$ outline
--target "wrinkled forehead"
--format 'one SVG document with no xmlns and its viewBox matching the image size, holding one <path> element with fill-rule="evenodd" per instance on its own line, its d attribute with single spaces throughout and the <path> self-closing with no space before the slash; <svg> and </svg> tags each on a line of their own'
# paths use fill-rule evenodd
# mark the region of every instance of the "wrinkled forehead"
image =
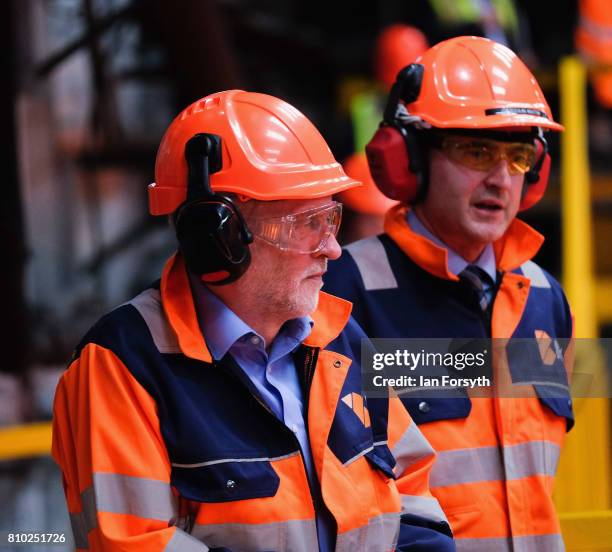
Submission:
<svg viewBox="0 0 612 552">
<path fill-rule="evenodd" d="M 333 201 L 331 195 L 319 198 L 300 200 L 287 200 L 265 201 L 251 200 L 245 203 L 240 204 L 241 211 L 247 219 L 258 218 L 262 218 L 281 217 L 306 211 L 327 205 Z"/>
</svg>

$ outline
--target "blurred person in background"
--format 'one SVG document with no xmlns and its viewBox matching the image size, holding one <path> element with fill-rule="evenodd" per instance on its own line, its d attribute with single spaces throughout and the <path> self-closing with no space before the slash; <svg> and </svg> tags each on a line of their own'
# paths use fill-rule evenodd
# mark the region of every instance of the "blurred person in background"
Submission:
<svg viewBox="0 0 612 552">
<path fill-rule="evenodd" d="M 349 106 L 353 132 L 354 152 L 364 152 L 366 145 L 376 130 L 381 119 L 387 95 L 398 73 L 402 68 L 416 60 L 428 47 L 427 38 L 418 28 L 400 23 L 396 23 L 384 28 L 377 37 L 371 62 L 374 81 L 369 88 L 353 95 L 350 99 Z"/>
<path fill-rule="evenodd" d="M 435 455 L 397 398 L 366 401 L 362 395 L 359 356 L 363 332 L 350 317 L 351 303 L 320 292 L 327 263 L 342 253 L 335 237 L 341 218 L 341 206 L 331 195 L 361 184 L 346 176 L 312 123 L 292 106 L 274 97 L 234 90 L 207 96 L 185 109 L 168 127 L 157 154 L 155 183 L 149 187 L 150 210 L 153 215 L 171 215 L 180 250 L 168 261 L 158 283 L 101 319 L 82 340 L 57 388 L 54 410 L 53 455 L 63 472 L 67 500 L 78 550 L 162 551 L 249 550 L 301 551 L 454 550 L 450 529 L 436 499 L 428 492 L 428 474 Z"/>
<path fill-rule="evenodd" d="M 589 75 L 594 97 L 597 103 L 592 109 L 589 127 L 592 148 L 598 153 L 603 154 L 607 159 L 612 146 L 612 121 L 610 117 L 610 111 L 612 107 L 612 3 L 595 0 L 580 0 L 578 4 L 579 18 L 575 34 L 575 43 L 577 51 L 589 67 Z"/>
<path fill-rule="evenodd" d="M 518 10 L 513 0 L 428 0 L 430 5 L 436 16 L 437 21 L 442 29 L 442 33 L 448 37 L 459 34 L 464 35 L 471 34 L 486 37 L 504 45 L 516 48 L 519 42 L 519 15 Z"/>
<path fill-rule="evenodd" d="M 540 88 L 529 70 L 511 50 L 486 38 L 460 37 L 437 44 L 399 74 L 389 96 L 384 122 L 366 149 L 373 178 L 386 195 L 402 202 L 387 213 L 384 234 L 350 244 L 325 276 L 325 290 L 354 302 L 353 314 L 370 338 L 540 338 L 537 345 L 542 347 L 535 367 L 506 359 L 504 354 L 493 356 L 494 394 L 478 397 L 464 388 L 450 388 L 446 396 L 419 387 L 401 396 L 404 404 L 438 454 L 431 476 L 431 488 L 449 518 L 459 550 L 515 551 L 519 550 L 562 551 L 564 547 L 551 495 L 554 477 L 566 431 L 574 424 L 568 385 L 571 354 L 572 316 L 559 282 L 531 260 L 545 238 L 516 217 L 519 211 L 533 206 L 545 193 L 550 165 L 544 130 L 562 131 L 553 118 Z"/>
<path fill-rule="evenodd" d="M 365 154 L 365 146 L 376 130 L 381 119 L 386 97 L 397 74 L 402 68 L 411 63 L 428 48 L 427 38 L 420 30 L 413 26 L 397 23 L 385 27 L 377 37 L 372 64 L 376 81 L 373 87 L 355 94 L 351 99 L 349 107 L 352 125 L 353 137 L 355 151 L 343 163 L 344 170 L 350 176 L 362 182 L 363 186 L 344 191 L 337 195 L 337 199 L 342 202 L 345 209 L 345 218 L 339 241 L 343 244 L 381 233 L 383 229 L 384 217 L 386 211 L 397 203 L 380 192 L 371 177 Z"/>
<path fill-rule="evenodd" d="M 545 71 L 551 62 L 556 64 L 561 49 L 568 51 L 568 41 L 564 38 L 574 24 L 572 10 L 575 0 L 558 0 L 556 5 L 556 18 L 550 18 L 550 6 L 545 3 L 522 0 L 412 0 L 408 3 L 400 3 L 391 11 L 391 15 L 419 28 L 426 36 L 431 45 L 458 36 L 478 36 L 491 39 L 512 49 L 532 71 L 537 69 Z M 541 33 L 541 23 L 544 19 L 547 23 L 547 33 Z M 548 84 L 549 76 L 543 73 L 546 82 L 541 84 Z"/>
</svg>

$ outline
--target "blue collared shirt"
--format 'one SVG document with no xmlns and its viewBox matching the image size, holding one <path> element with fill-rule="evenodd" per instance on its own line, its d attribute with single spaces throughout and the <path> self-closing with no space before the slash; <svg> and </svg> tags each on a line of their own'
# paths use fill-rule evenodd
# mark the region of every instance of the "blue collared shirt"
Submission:
<svg viewBox="0 0 612 552">
<path fill-rule="evenodd" d="M 471 263 L 467 261 L 426 228 L 417 216 L 413 210 L 409 210 L 407 216 L 407 221 L 411 229 L 416 233 L 426 238 L 430 241 L 447 251 L 448 259 L 448 270 L 457 276 L 470 264 L 476 265 L 482 269 L 490 276 L 493 283 L 497 281 L 496 262 L 492 243 L 487 244 L 478 259 Z M 493 294 L 493 289 L 484 281 L 484 290 L 487 295 L 489 301 Z"/>
<path fill-rule="evenodd" d="M 253 384 L 266 404 L 272 411 L 296 436 L 299 442 L 311 488 L 320 493 L 304 417 L 303 395 L 292 354 L 309 335 L 312 329 L 313 321 L 309 316 L 290 320 L 285 323 L 272 343 L 268 354 L 263 337 L 259 335 L 203 284 L 190 274 L 189 276 L 200 327 L 213 359 L 220 361 L 228 352 Z M 331 523 L 317 512 L 317 526 L 320 551 L 334 550 L 335 537 Z"/>
</svg>

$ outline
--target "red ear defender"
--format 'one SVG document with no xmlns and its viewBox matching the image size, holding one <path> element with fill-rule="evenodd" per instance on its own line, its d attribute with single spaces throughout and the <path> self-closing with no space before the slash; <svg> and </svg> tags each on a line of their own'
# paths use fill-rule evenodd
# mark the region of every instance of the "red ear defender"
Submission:
<svg viewBox="0 0 612 552">
<path fill-rule="evenodd" d="M 406 105 L 415 101 L 419 94 L 423 77 L 423 65 L 413 63 L 400 70 L 389 94 L 383 116 L 383 121 L 373 137 L 366 146 L 366 154 L 372 177 L 378 187 L 387 197 L 405 203 L 413 203 L 422 192 L 423 170 L 423 160 L 415 131 L 398 120 L 397 115 L 401 102 Z"/>
<path fill-rule="evenodd" d="M 381 126 L 377 131 L 366 147 L 366 153 L 371 174 L 374 181 L 383 194 L 392 199 L 405 203 L 411 203 L 416 198 L 419 187 L 418 177 L 410 169 L 410 161 L 405 139 L 401 132 L 398 128 L 390 126 Z"/>
<path fill-rule="evenodd" d="M 525 176 L 525 184 L 527 188 L 524 194 L 519 207 L 519 211 L 527 210 L 541 200 L 546 190 L 550 173 L 551 159 L 548 153 L 548 148 L 547 143 L 543 136 L 538 136 L 536 142 L 537 152 L 536 150 L 537 160 L 535 165 Z"/>
</svg>

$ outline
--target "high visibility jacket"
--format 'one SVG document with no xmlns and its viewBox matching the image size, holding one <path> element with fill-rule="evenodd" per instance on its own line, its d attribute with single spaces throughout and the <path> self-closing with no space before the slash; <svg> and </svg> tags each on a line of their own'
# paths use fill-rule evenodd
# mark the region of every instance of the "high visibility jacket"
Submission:
<svg viewBox="0 0 612 552">
<path fill-rule="evenodd" d="M 430 397 L 422 390 L 405 396 L 402 401 L 438 454 L 431 475 L 431 491 L 439 500 L 451 524 L 459 551 L 563 551 L 563 543 L 551 496 L 553 481 L 564 436 L 573 421 L 565 363 L 565 351 L 556 357 L 544 376 L 535 375 L 519 363 L 509 363 L 501 354 L 494 359 L 494 374 L 506 374 L 521 397 L 501 393 L 494 398 L 471 398 L 469 391 L 457 390 L 455 398 Z M 486 338 L 489 333 L 495 338 L 533 338 L 547 335 L 552 339 L 566 338 L 571 345 L 572 321 L 567 302 L 559 285 L 551 276 L 530 260 L 543 242 L 543 237 L 521 221 L 515 219 L 503 238 L 493 244 L 499 275 L 490 328 L 477 302 L 470 302 L 456 276 L 448 271 L 446 251 L 411 230 L 406 221 L 406 206 L 398 206 L 387 213 L 384 234 L 347 245 L 340 260 L 330 264 L 324 289 L 354 302 L 353 314 L 368 336 L 374 338 Z"/>
<path fill-rule="evenodd" d="M 228 354 L 219 362 L 213 361 L 200 330 L 182 258 L 176 255 L 167 263 L 160 283 L 101 319 L 83 339 L 56 390 L 52 454 L 61 467 L 74 535 L 79 550 L 164 551 L 191 552 L 218 548 L 234 551 L 310 551 L 318 549 L 313 499 L 297 437 L 270 410 Z M 337 524 L 336 550 L 442 550 L 455 550 L 443 512 L 428 490 L 428 473 L 435 455 L 397 398 L 366 402 L 362 396 L 359 362 L 352 362 L 363 334 L 350 316 L 351 304 L 322 293 L 311 334 L 293 357 L 305 391 L 305 408 L 312 453 L 324 503 Z M 402 548 L 409 543 L 422 543 L 414 548 Z"/>
</svg>

